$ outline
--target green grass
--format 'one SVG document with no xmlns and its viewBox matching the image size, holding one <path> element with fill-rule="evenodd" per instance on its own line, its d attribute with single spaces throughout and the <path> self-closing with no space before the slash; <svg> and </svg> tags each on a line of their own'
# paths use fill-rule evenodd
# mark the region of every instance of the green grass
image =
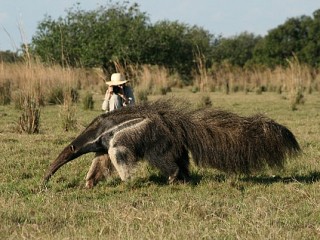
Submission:
<svg viewBox="0 0 320 240">
<path fill-rule="evenodd" d="M 78 130 L 63 132 L 59 116 L 60 106 L 47 106 L 41 109 L 40 134 L 33 135 L 16 133 L 16 123 L 21 113 L 11 105 L 7 106 L 0 106 L 0 140 L 1 144 L 0 173 L 0 239 L 182 239 L 320 239 L 320 144 L 319 140 L 320 126 L 320 93 L 307 94 L 305 105 L 299 105 L 297 111 L 291 111 L 289 100 L 276 93 L 250 94 L 239 93 L 227 95 L 213 92 L 209 94 L 213 107 L 222 108 L 244 115 L 263 113 L 291 129 L 296 136 L 303 150 L 303 154 L 296 159 L 289 161 L 284 170 L 278 171 L 265 171 L 259 175 L 247 177 L 233 177 L 217 171 L 192 167 L 192 181 L 188 184 L 167 185 L 166 179 L 145 163 L 140 164 L 132 182 L 122 183 L 117 176 L 105 182 L 101 182 L 92 190 L 84 189 L 84 177 L 90 165 L 93 154 L 84 155 L 61 168 L 54 176 L 46 188 L 41 185 L 43 176 L 50 162 L 54 160 L 62 149 L 96 116 L 101 113 L 99 100 L 97 100 L 96 109 L 92 111 L 83 111 L 80 103 L 77 109 Z M 201 93 L 193 93 L 184 89 L 175 89 L 165 97 L 173 95 L 189 99 L 196 107 L 202 97 Z M 151 100 L 160 96 L 149 96 Z"/>
</svg>

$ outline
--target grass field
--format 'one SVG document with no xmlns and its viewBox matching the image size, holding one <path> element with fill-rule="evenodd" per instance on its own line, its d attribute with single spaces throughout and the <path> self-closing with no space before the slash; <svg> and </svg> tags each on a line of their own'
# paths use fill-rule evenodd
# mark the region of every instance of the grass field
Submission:
<svg viewBox="0 0 320 240">
<path fill-rule="evenodd" d="M 95 95 L 96 105 L 93 111 L 77 109 L 78 123 L 78 131 L 63 132 L 59 118 L 60 106 L 47 106 L 41 109 L 41 119 L 40 134 L 32 135 L 20 134 L 15 130 L 17 121 L 21 113 L 11 105 L 7 106 L 0 106 L 0 137 L 1 147 L 0 170 L 0 239 L 320 239 L 320 233 L 320 96 L 318 91 L 306 96 L 304 105 L 299 105 L 297 111 L 291 111 L 289 100 L 283 95 L 272 93 L 237 93 L 228 95 L 216 92 L 204 94 L 210 97 L 213 107 L 222 108 L 244 115 L 263 113 L 289 128 L 296 136 L 303 150 L 303 154 L 296 159 L 288 161 L 285 170 L 267 170 L 259 175 L 233 177 L 217 171 L 192 167 L 192 183 L 167 185 L 165 178 L 145 163 L 141 163 L 132 181 L 125 183 L 121 182 L 117 176 L 105 182 L 100 182 L 92 191 L 84 188 L 84 177 L 91 163 L 92 154 L 85 155 L 66 165 L 55 174 L 46 188 L 41 186 L 43 176 L 50 162 L 54 160 L 62 149 L 96 116 L 101 113 L 100 108 L 102 95 Z M 199 103 L 203 97 L 201 93 L 192 93 L 186 89 L 174 89 L 170 95 L 189 99 L 195 105 Z M 151 100 L 160 96 L 151 96 Z"/>
</svg>

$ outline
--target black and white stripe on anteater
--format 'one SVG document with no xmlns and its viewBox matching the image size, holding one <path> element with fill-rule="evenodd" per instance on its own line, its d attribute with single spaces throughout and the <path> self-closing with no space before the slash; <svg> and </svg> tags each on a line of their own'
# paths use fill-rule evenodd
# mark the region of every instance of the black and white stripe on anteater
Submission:
<svg viewBox="0 0 320 240">
<path fill-rule="evenodd" d="M 92 187 L 102 176 L 106 176 L 114 167 L 123 181 L 128 179 L 135 163 L 141 159 L 145 159 L 169 178 L 169 181 L 180 180 L 187 180 L 189 176 L 189 151 L 196 165 L 203 167 L 212 167 L 228 173 L 251 174 L 267 166 L 272 167 L 283 167 L 286 158 L 297 154 L 300 150 L 299 145 L 291 131 L 273 120 L 262 115 L 256 115 L 248 117 L 242 117 L 226 111 L 209 109 L 191 110 L 184 104 L 178 103 L 176 99 L 170 100 L 159 100 L 154 102 L 128 107 L 101 115 L 94 119 L 88 127 L 65 148 L 51 165 L 44 178 L 46 182 L 64 164 L 88 152 L 97 152 L 87 176 L 87 186 Z"/>
</svg>

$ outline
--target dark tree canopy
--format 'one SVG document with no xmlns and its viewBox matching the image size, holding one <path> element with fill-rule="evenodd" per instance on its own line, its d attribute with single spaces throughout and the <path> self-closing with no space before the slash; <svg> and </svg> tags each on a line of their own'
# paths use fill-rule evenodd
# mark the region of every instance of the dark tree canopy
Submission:
<svg viewBox="0 0 320 240">
<path fill-rule="evenodd" d="M 113 61 L 123 61 L 130 60 L 134 62 L 140 61 L 143 56 L 144 37 L 146 33 L 148 25 L 148 19 L 146 15 L 140 12 L 136 4 L 129 6 L 116 4 L 111 6 L 105 7 L 101 6 L 97 10 L 89 11 L 82 11 L 79 7 L 68 10 L 66 17 L 55 20 L 48 16 L 39 24 L 38 29 L 32 41 L 34 52 L 44 60 L 58 62 L 62 64 L 69 64 L 73 66 L 84 66 L 88 67 L 101 66 Z"/>
<path fill-rule="evenodd" d="M 295 54 L 301 61 L 314 67 L 320 67 L 320 10 L 314 11 L 313 17 L 303 16 L 288 19 L 285 23 L 269 31 L 267 35 L 257 44 L 254 50 L 254 54 L 253 61 L 262 64 L 272 67 L 279 65 L 286 65 L 286 59 L 290 58 Z"/>
<path fill-rule="evenodd" d="M 152 25 L 146 13 L 140 11 L 137 4 L 130 5 L 117 3 L 112 5 L 102 6 L 96 10 L 90 11 L 85 11 L 81 10 L 79 5 L 67 11 L 66 17 L 54 20 L 49 16 L 45 16 L 44 20 L 38 25 L 37 31 L 32 40 L 32 46 L 33 52 L 46 62 L 56 62 L 73 66 L 83 66 L 87 67 L 102 66 L 107 68 L 115 62 L 125 65 L 128 63 L 146 64 L 156 64 L 165 66 L 178 71 L 183 75 L 189 75 L 193 66 L 193 55 L 196 48 L 207 54 L 210 52 L 210 43 L 213 37 L 209 32 L 196 26 L 191 27 L 185 24 L 174 22 L 163 21 Z"/>
<path fill-rule="evenodd" d="M 213 55 L 215 62 L 220 63 L 226 62 L 230 64 L 239 66 L 243 67 L 253 56 L 254 46 L 255 48 L 257 42 L 262 38 L 251 33 L 244 32 L 236 36 L 228 38 L 221 38 L 218 43 L 214 48 Z"/>
<path fill-rule="evenodd" d="M 197 57 L 201 56 L 206 67 L 211 67 L 213 63 L 218 65 L 225 63 L 242 67 L 260 65 L 271 67 L 278 65 L 285 65 L 288 59 L 294 55 L 298 57 L 300 61 L 315 67 L 320 67 L 320 9 L 314 12 L 312 16 L 304 16 L 289 18 L 286 22 L 271 30 L 263 37 L 246 32 L 232 37 L 216 37 L 201 27 L 188 25 L 177 21 L 161 21 L 151 24 L 147 13 L 140 11 L 138 4 L 121 3 L 110 3 L 106 6 L 101 6 L 95 10 L 87 11 L 82 10 L 79 4 L 66 11 L 66 16 L 57 19 L 47 16 L 39 23 L 36 34 L 33 36 L 30 48 L 33 54 L 38 56 L 42 61 L 77 67 L 103 67 L 107 69 L 113 68 L 115 62 L 125 66 L 130 63 L 137 64 L 156 64 L 178 72 L 187 80 L 192 72 L 197 71 Z"/>
</svg>

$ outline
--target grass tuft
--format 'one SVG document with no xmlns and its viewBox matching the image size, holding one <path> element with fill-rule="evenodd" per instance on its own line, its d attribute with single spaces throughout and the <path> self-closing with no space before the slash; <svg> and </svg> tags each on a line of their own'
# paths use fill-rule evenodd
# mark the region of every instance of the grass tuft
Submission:
<svg viewBox="0 0 320 240">
<path fill-rule="evenodd" d="M 20 117 L 19 118 L 18 125 L 19 129 L 21 132 L 25 132 L 29 134 L 39 133 L 40 129 L 40 106 L 36 99 L 34 97 L 30 96 L 25 96 L 24 103 L 22 109 L 22 113 Z"/>
</svg>

